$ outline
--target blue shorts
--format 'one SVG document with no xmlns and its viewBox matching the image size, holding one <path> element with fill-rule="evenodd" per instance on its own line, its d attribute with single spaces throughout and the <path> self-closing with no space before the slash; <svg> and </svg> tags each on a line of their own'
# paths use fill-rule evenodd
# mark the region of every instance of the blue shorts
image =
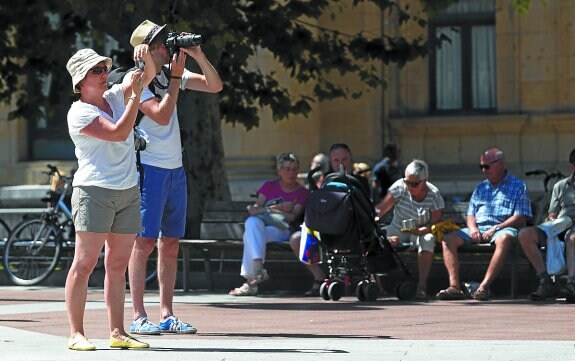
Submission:
<svg viewBox="0 0 575 361">
<path fill-rule="evenodd" d="M 141 199 L 142 233 L 138 235 L 147 238 L 157 238 L 161 236 L 179 238 L 184 236 L 185 232 L 186 219 L 187 199 L 186 176 L 183 167 L 172 169 L 166 169 L 142 164 L 142 170 L 144 175 L 143 180 Z"/>
<path fill-rule="evenodd" d="M 517 239 L 518 231 L 516 228 L 509 227 L 505 227 L 494 233 L 491 239 L 487 242 L 480 242 L 483 243 L 493 243 L 500 235 L 508 234 Z M 471 237 L 469 235 L 469 228 L 463 228 L 463 229 L 455 231 L 456 234 L 465 241 L 466 244 L 473 244 Z M 477 226 L 481 234 L 494 227 L 492 226 Z"/>
</svg>

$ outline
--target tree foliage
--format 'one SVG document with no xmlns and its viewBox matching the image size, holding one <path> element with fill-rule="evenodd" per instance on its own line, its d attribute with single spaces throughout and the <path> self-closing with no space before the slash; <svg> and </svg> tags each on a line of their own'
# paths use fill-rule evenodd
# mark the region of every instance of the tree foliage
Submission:
<svg viewBox="0 0 575 361">
<path fill-rule="evenodd" d="M 202 205 L 207 198 L 228 198 L 227 180 L 223 164 L 224 155 L 221 134 L 221 121 L 244 125 L 248 130 L 259 125 L 258 111 L 262 108 L 269 108 L 275 120 L 282 120 L 294 115 L 307 115 L 312 107 L 312 102 L 350 96 L 359 96 L 364 89 L 349 89 L 344 82 L 334 82 L 329 75 L 355 76 L 370 88 L 385 85 L 379 64 L 396 64 L 401 66 L 428 53 L 430 42 L 424 37 L 407 38 L 393 34 L 371 33 L 346 33 L 337 28 L 321 26 L 317 19 L 336 19 L 353 7 L 364 6 L 401 25 L 410 22 L 426 27 L 425 13 L 433 14 L 457 0 L 419 0 L 422 12 L 417 12 L 401 2 L 390 0 L 106 0 L 95 1 L 75 0 L 3 0 L 0 4 L 0 30 L 4 35 L 0 44 L 0 102 L 16 104 L 10 118 L 20 117 L 34 123 L 42 114 L 48 118 L 64 114 L 73 99 L 70 78 L 65 69 L 66 62 L 80 44 L 84 44 L 103 54 L 112 55 L 117 66 L 130 66 L 132 49 L 128 42 L 132 31 L 145 18 L 179 31 L 187 31 L 204 35 L 208 41 L 202 47 L 224 81 L 224 90 L 217 96 L 193 93 L 179 102 L 180 124 L 187 134 L 184 144 L 187 154 L 190 194 L 188 213 L 188 223 L 198 224 Z M 259 68 L 254 60 L 264 53 L 269 54 L 287 73 L 292 81 L 310 85 L 307 93 L 289 93 L 289 84 L 282 84 L 274 72 Z M 43 82 L 49 80 L 51 84 L 49 96 L 42 95 Z M 110 39 L 118 41 L 119 49 L 113 50 L 105 48 Z M 524 3 L 528 0 L 515 0 Z"/>
<path fill-rule="evenodd" d="M 513 4 L 516 11 L 520 14 L 524 14 L 530 8 L 532 0 L 513 0 Z M 540 0 L 541 4 L 545 5 L 547 0 Z"/>
<path fill-rule="evenodd" d="M 373 4 L 388 17 L 394 16 L 401 22 L 422 20 L 411 15 L 409 8 L 400 8 L 395 1 L 339 0 L 289 1 L 263 0 L 252 1 L 238 0 L 157 1 L 145 0 L 102 0 L 94 3 L 81 0 L 48 0 L 40 2 L 28 0 L 4 0 L 0 6 L 0 28 L 7 36 L 0 46 L 0 101 L 7 102 L 15 95 L 17 107 L 10 116 L 34 119 L 39 116 L 39 107 L 49 108 L 54 99 L 44 99 L 38 86 L 31 87 L 25 82 L 16 82 L 20 75 L 31 75 L 36 86 L 41 75 L 56 74 L 66 82 L 65 62 L 73 52 L 78 37 L 92 39 L 92 47 L 103 52 L 106 34 L 117 40 L 121 48 L 113 53 L 117 66 L 130 63 L 131 48 L 128 41 L 132 30 L 144 19 L 148 18 L 158 23 L 168 23 L 172 29 L 190 31 L 202 34 L 208 38 L 206 46 L 226 85 L 220 97 L 220 112 L 225 121 L 242 124 L 248 129 L 258 126 L 258 108 L 270 106 L 274 119 L 284 119 L 291 115 L 308 114 L 313 101 L 337 98 L 349 95 L 350 91 L 342 85 L 331 82 L 324 75 L 332 72 L 357 75 L 368 86 L 378 86 L 383 83 L 378 68 L 367 64 L 371 61 L 402 64 L 426 54 L 428 42 L 422 38 L 410 40 L 378 34 L 346 34 L 334 28 L 322 28 L 314 21 L 321 16 L 335 18 L 342 15 L 345 7 Z M 285 85 L 279 83 L 274 73 L 268 73 L 250 66 L 249 60 L 263 51 L 271 53 L 276 61 L 288 71 L 293 80 L 303 83 L 314 83 L 310 94 L 289 94 Z M 422 1 L 425 11 L 432 11 L 453 1 Z M 63 86 L 61 98 L 71 96 Z"/>
</svg>

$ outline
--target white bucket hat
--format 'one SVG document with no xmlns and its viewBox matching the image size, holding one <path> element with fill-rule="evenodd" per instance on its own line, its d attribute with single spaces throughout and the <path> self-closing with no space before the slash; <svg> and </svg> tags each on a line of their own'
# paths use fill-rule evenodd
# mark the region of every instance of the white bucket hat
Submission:
<svg viewBox="0 0 575 361">
<path fill-rule="evenodd" d="M 88 71 L 97 64 L 104 61 L 109 71 L 112 65 L 112 60 L 111 58 L 98 55 L 94 50 L 87 48 L 78 51 L 68 60 L 66 67 L 72 78 L 73 88 L 74 93 L 79 93 L 79 91 L 76 87 L 78 83 L 84 79 Z"/>
<path fill-rule="evenodd" d="M 153 39 L 160 33 L 160 31 L 164 29 L 166 25 L 160 26 L 148 20 L 145 20 L 134 30 L 131 36 L 130 40 L 130 44 L 134 47 L 141 44 L 150 44 Z"/>
</svg>

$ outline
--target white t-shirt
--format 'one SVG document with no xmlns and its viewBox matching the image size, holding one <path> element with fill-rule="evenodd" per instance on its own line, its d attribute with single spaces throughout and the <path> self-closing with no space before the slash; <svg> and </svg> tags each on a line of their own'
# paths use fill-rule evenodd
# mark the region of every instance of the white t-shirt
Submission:
<svg viewBox="0 0 575 361">
<path fill-rule="evenodd" d="M 134 187 L 138 181 L 136 167 L 136 159 L 134 147 L 134 136 L 132 131 L 125 141 L 105 141 L 79 132 L 98 117 L 102 116 L 114 123 L 120 119 L 125 110 L 123 88 L 119 85 L 115 85 L 104 93 L 104 97 L 112 109 L 112 117 L 97 107 L 78 100 L 72 104 L 67 116 L 68 127 L 71 138 L 75 146 L 75 153 L 78 160 L 78 169 L 74 176 L 73 186 L 95 186 L 120 190 Z"/>
<path fill-rule="evenodd" d="M 168 125 L 164 126 L 159 124 L 146 116 L 142 118 L 138 127 L 146 132 L 149 140 L 145 150 L 140 152 L 141 163 L 167 169 L 173 169 L 183 167 L 181 145 L 180 130 L 176 106 L 172 114 Z M 168 80 L 163 71 L 155 77 L 155 82 L 163 86 L 155 86 L 155 90 L 158 95 L 163 97 L 167 91 Z M 145 87 L 139 101 L 143 102 L 154 96 L 147 86 Z M 181 82 L 180 89 L 185 89 L 186 83 L 192 73 L 184 69 Z M 165 86 L 165 90 L 161 88 Z"/>
</svg>

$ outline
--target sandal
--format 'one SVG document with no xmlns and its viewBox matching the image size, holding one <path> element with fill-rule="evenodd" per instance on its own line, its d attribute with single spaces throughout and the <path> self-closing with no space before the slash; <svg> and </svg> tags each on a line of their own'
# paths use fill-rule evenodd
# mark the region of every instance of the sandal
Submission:
<svg viewBox="0 0 575 361">
<path fill-rule="evenodd" d="M 68 345 L 67 344 L 68 349 L 78 351 L 91 351 L 96 350 L 96 346 L 89 341 L 85 336 L 79 334 L 73 338 L 69 340 Z"/>
<path fill-rule="evenodd" d="M 466 298 L 466 297 L 463 291 L 453 286 L 449 286 L 449 287 L 445 289 L 440 291 L 436 294 L 436 298 L 440 300 L 461 300 Z"/>
<path fill-rule="evenodd" d="M 247 283 L 244 283 L 243 285 L 230 291 L 229 294 L 235 296 L 257 296 L 258 291 L 258 287 L 256 286 L 251 286 Z"/>
<path fill-rule="evenodd" d="M 481 288 L 480 288 L 474 293 L 473 297 L 475 300 L 482 301 L 488 301 L 490 296 L 490 292 L 488 290 Z"/>
<path fill-rule="evenodd" d="M 110 336 L 109 342 L 109 346 L 112 348 L 132 349 L 135 348 L 149 348 L 149 344 L 138 340 L 130 336 L 119 335 L 118 337 Z"/>
<path fill-rule="evenodd" d="M 313 283 L 312 287 L 307 291 L 304 294 L 305 297 L 318 297 L 320 296 L 320 292 L 319 292 L 321 284 L 325 281 L 323 280 L 314 280 Z"/>
</svg>

